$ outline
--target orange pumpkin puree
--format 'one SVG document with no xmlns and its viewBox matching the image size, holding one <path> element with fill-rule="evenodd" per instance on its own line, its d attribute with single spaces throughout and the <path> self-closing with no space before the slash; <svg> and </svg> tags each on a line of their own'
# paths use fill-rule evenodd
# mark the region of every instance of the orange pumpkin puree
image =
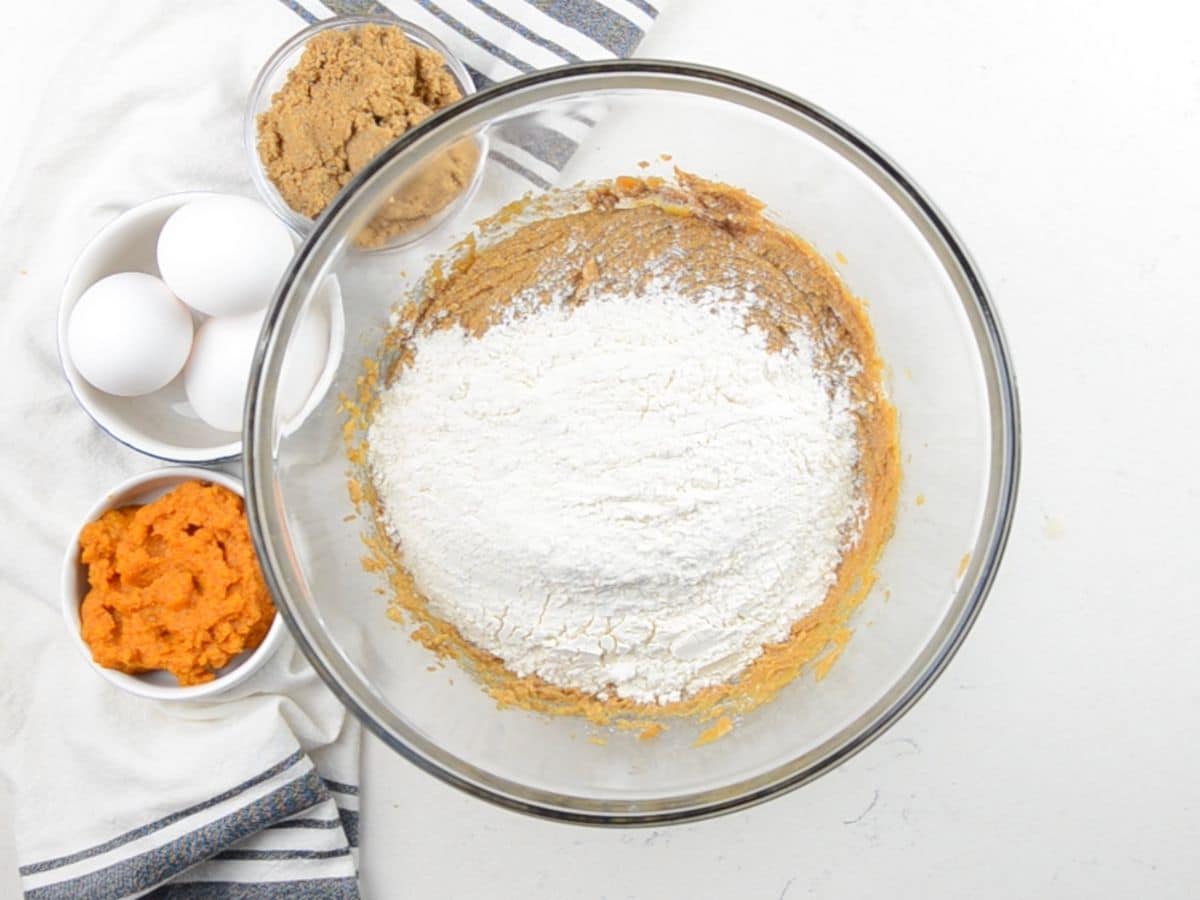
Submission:
<svg viewBox="0 0 1200 900">
<path fill-rule="evenodd" d="M 241 497 L 219 485 L 192 481 L 183 483 L 147 505 L 110 510 L 84 528 L 80 536 L 81 560 L 87 567 L 89 590 L 81 605 L 82 635 L 98 665 L 132 674 L 159 669 L 169 670 L 182 686 L 207 682 L 234 656 L 260 645 L 274 617 L 274 611 L 251 542 Z"/>
</svg>

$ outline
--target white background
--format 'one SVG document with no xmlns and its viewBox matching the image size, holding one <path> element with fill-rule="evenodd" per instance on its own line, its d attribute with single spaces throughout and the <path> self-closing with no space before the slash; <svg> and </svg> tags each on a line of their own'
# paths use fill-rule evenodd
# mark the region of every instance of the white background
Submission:
<svg viewBox="0 0 1200 900">
<path fill-rule="evenodd" d="M 1200 589 L 1196 585 L 1200 378 L 1195 349 L 1200 335 L 1200 43 L 1185 4 L 1170 2 L 931 2 L 675 0 L 643 46 L 643 54 L 725 66 L 775 83 L 827 108 L 883 147 L 929 192 L 964 238 L 989 282 L 1013 349 L 1024 413 L 1024 470 L 1018 515 L 1001 575 L 977 627 L 947 673 L 918 706 L 875 745 L 820 782 L 746 813 L 673 829 L 609 832 L 548 824 L 491 808 L 444 787 L 370 740 L 365 752 L 362 865 L 367 898 L 593 898 L 1004 897 L 1194 896 L 1200 881 Z M 40 4 L 6 5 L 0 66 L 0 195 L 39 107 L 39 86 L 77 38 L 78 23 L 56 2 L 52 24 Z M 17 893 L 7 816 L 0 814 L 0 897 Z"/>
</svg>

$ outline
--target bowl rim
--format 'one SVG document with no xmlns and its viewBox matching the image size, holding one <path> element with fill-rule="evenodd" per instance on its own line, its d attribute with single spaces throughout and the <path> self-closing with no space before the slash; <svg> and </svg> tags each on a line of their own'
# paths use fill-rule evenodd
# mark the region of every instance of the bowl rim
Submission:
<svg viewBox="0 0 1200 900">
<path fill-rule="evenodd" d="M 950 662 L 975 622 L 994 581 L 1012 526 L 1019 478 L 1021 433 L 1018 394 L 1007 343 L 984 281 L 965 246 L 929 198 L 901 168 L 865 138 L 821 108 L 783 89 L 730 71 L 688 63 L 638 59 L 573 64 L 542 70 L 488 87 L 406 133 L 369 164 L 337 196 L 302 245 L 280 283 L 252 368 L 244 431 L 248 520 L 268 586 L 300 647 L 331 690 L 366 727 L 400 755 L 449 785 L 505 808 L 553 820 L 605 826 L 649 826 L 692 821 L 746 808 L 800 787 L 850 759 L 884 733 L 929 689 Z M 329 233 L 360 190 L 405 151 L 432 143 L 473 110 L 537 87 L 594 76 L 616 76 L 610 89 L 631 88 L 637 79 L 660 78 L 665 89 L 682 84 L 701 94 L 702 87 L 768 115 L 774 110 L 809 121 L 868 165 L 870 178 L 903 208 L 931 245 L 963 301 L 979 315 L 974 338 L 988 384 L 992 467 L 984 520 L 950 608 L 917 656 L 886 691 L 855 720 L 806 754 L 816 760 L 799 765 L 796 759 L 737 782 L 658 800 L 608 801 L 566 795 L 487 774 L 412 732 L 403 740 L 373 716 L 333 670 L 341 648 L 329 653 L 316 644 L 286 589 L 287 579 L 270 536 L 275 501 L 272 483 L 273 453 L 269 416 L 257 414 L 281 361 L 275 351 L 281 326 L 292 327 L 296 313 L 286 301 L 293 291 L 304 292 L 324 271 L 304 272 L 310 258 L 327 248 L 334 252 L 343 238 Z M 354 668 L 345 659 L 340 672 Z M 447 757 L 459 765 L 452 772 Z"/>
<path fill-rule="evenodd" d="M 208 682 L 186 686 L 152 684 L 135 675 L 104 667 L 95 662 L 81 632 L 80 609 L 87 584 L 80 577 L 79 538 L 83 528 L 106 512 L 133 498 L 161 487 L 165 490 L 191 480 L 210 482 L 228 489 L 245 499 L 244 487 L 241 480 L 225 472 L 196 466 L 164 466 L 130 476 L 108 490 L 92 504 L 79 525 L 72 533 L 72 538 L 65 551 L 60 576 L 60 590 L 64 622 L 73 642 L 90 668 L 110 683 L 129 693 L 149 699 L 187 701 L 206 699 L 229 690 L 249 678 L 278 650 L 287 627 L 285 618 L 277 613 L 259 645 L 232 669 Z"/>
<path fill-rule="evenodd" d="M 202 190 L 173 192 L 149 199 L 124 210 L 101 226 L 85 244 L 74 260 L 63 283 L 59 298 L 56 327 L 56 342 L 60 369 L 76 403 L 102 431 L 114 440 L 134 451 L 165 462 L 189 465 L 215 465 L 236 460 L 242 453 L 242 438 L 238 436 L 226 443 L 204 448 L 169 442 L 149 435 L 117 416 L 108 416 L 98 410 L 87 397 L 87 390 L 98 390 L 86 385 L 70 356 L 67 337 L 70 313 L 91 284 L 77 285 L 81 269 L 95 257 L 110 256 L 109 244 L 118 238 L 119 234 L 136 222 L 167 209 L 176 210 L 195 200 L 224 195 L 219 192 Z"/>
<path fill-rule="evenodd" d="M 437 36 L 421 26 L 399 16 L 378 14 L 359 14 L 321 19 L 293 34 L 273 52 L 258 72 L 247 96 L 243 121 L 243 140 L 252 180 L 260 197 L 270 210 L 291 229 L 306 239 L 322 216 L 310 219 L 291 208 L 268 177 L 258 153 L 257 118 L 264 99 L 269 103 L 268 86 L 282 67 L 315 36 L 326 31 L 346 29 L 371 25 L 399 28 L 410 41 L 439 53 L 465 99 L 476 94 L 478 89 L 465 65 Z M 419 231 L 415 236 L 367 250 L 382 253 L 401 249 L 423 236 Z M 483 168 L 486 151 L 484 146 L 471 184 L 477 184 Z M 457 203 L 461 204 L 473 192 L 473 186 L 468 188 Z"/>
</svg>

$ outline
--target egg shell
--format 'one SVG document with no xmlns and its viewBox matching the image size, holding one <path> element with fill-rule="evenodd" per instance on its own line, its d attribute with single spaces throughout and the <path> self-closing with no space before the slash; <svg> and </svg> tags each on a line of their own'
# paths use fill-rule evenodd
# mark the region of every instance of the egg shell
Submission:
<svg viewBox="0 0 1200 900">
<path fill-rule="evenodd" d="M 198 416 L 212 427 L 227 431 L 241 431 L 250 370 L 265 311 L 237 317 L 214 317 L 203 323 L 197 333 L 191 357 L 185 370 L 185 389 L 189 402 Z M 305 311 L 295 331 L 285 359 L 279 391 L 279 407 L 285 421 L 289 421 L 300 412 L 311 393 L 322 371 L 329 348 L 330 324 L 325 310 L 318 306 Z"/>
<path fill-rule="evenodd" d="M 80 296 L 71 312 L 68 324 L 67 345 L 72 363 L 83 378 L 101 391 L 123 397 L 144 395 L 163 388 L 177 376 L 187 361 L 193 340 L 193 323 L 191 314 L 161 279 L 145 273 L 128 272 L 111 275 L 95 283 Z"/>
<path fill-rule="evenodd" d="M 187 203 L 169 217 L 162 229 L 157 244 L 157 261 L 162 278 L 178 297 L 194 309 L 209 316 L 237 316 L 265 309 L 294 253 L 292 233 L 263 204 L 238 196 L 214 195 Z"/>
</svg>

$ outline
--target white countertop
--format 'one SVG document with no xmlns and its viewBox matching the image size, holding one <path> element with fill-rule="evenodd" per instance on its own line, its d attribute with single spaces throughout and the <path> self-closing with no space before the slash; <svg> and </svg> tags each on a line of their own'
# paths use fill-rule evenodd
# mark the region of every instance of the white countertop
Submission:
<svg viewBox="0 0 1200 900">
<path fill-rule="evenodd" d="M 753 810 L 698 824 L 657 830 L 605 831 L 550 824 L 493 808 L 439 784 L 368 738 L 364 766 L 362 877 L 367 898 L 513 898 L 806 897 L 1190 896 L 1200 876 L 1200 780 L 1194 772 L 1200 733 L 1200 593 L 1191 577 L 1195 508 L 1200 499 L 1200 369 L 1193 350 L 1200 331 L 1200 177 L 1200 58 L 1192 22 L 1171 2 L 888 3 L 881 0 L 758 0 L 735 5 L 714 0 L 676 0 L 643 46 L 644 55 L 701 61 L 769 80 L 826 108 L 883 147 L 932 196 L 972 250 L 990 286 L 1013 350 L 1024 415 L 1024 462 L 1019 510 L 1004 564 L 979 623 L 948 671 L 912 712 L 869 749 L 818 782 Z M 6 13 L 5 35 L 29 34 L 0 53 L 1 190 L 38 104 L 37 84 L 69 47 L 70 15 L 51 44 L 33 4 Z M 11 842 L 0 796 L 0 897 L 16 893 Z M 118 14 L 145 15 L 150 5 L 124 4 Z"/>
</svg>

